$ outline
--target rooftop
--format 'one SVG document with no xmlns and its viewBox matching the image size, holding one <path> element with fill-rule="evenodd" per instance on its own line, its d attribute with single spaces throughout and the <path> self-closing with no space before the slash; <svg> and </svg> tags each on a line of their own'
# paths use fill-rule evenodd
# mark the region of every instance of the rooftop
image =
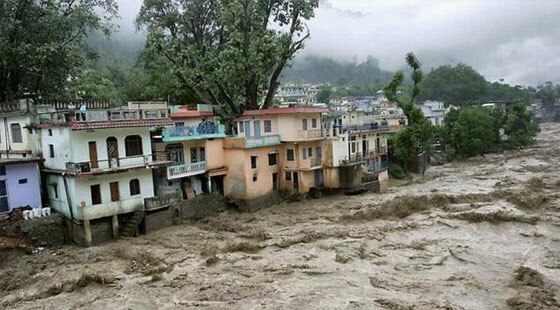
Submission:
<svg viewBox="0 0 560 310">
<path fill-rule="evenodd" d="M 214 116 L 214 115 L 213 111 L 202 111 L 192 110 L 180 109 L 179 111 L 171 112 L 170 116 L 172 117 L 170 118 L 190 118 L 203 117 L 207 117 Z"/>
<path fill-rule="evenodd" d="M 244 116 L 251 116 L 272 115 L 298 114 L 307 114 L 326 113 L 330 110 L 326 108 L 308 107 L 291 107 L 289 108 L 275 108 L 271 109 L 249 110 L 245 111 Z"/>
<path fill-rule="evenodd" d="M 3 166 L 15 164 L 21 164 L 25 163 L 38 162 L 42 161 L 42 159 L 37 157 L 27 157 L 25 158 L 0 158 L 0 166 Z"/>
</svg>

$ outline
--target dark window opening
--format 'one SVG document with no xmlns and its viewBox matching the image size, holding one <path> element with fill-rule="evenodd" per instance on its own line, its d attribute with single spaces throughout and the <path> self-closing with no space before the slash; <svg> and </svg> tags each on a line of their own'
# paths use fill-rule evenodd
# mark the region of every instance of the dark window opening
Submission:
<svg viewBox="0 0 560 310">
<path fill-rule="evenodd" d="M 287 149 L 287 160 L 289 161 L 293 161 L 295 160 L 295 156 L 294 151 L 293 149 Z"/>
<path fill-rule="evenodd" d="M 99 184 L 95 185 L 91 185 L 90 190 L 91 188 L 91 195 L 92 205 L 97 205 L 102 203 L 101 193 L 100 186 Z"/>
<path fill-rule="evenodd" d="M 12 142 L 16 143 L 20 143 L 23 142 L 22 135 L 21 127 L 20 124 L 15 123 L 10 125 L 11 126 L 12 138 Z"/>
<path fill-rule="evenodd" d="M 269 120 L 264 120 L 264 132 L 266 133 L 270 133 L 272 132 L 272 128 L 271 121 Z"/>
<path fill-rule="evenodd" d="M 127 157 L 132 156 L 136 156 L 143 155 L 142 140 L 142 138 L 138 135 L 135 135 L 131 136 L 127 136 L 125 139 L 125 149 L 126 155 Z"/>
<path fill-rule="evenodd" d="M 270 166 L 272 166 L 277 165 L 278 161 L 278 154 L 276 153 L 272 154 L 268 154 L 269 167 Z"/>
<path fill-rule="evenodd" d="M 19 179 L 18 182 L 20 184 L 26 184 L 28 183 L 28 179 L 26 178 L 22 179 Z"/>
<path fill-rule="evenodd" d="M 257 167 L 257 156 L 251 156 L 251 167 L 252 169 L 256 169 Z"/>
<path fill-rule="evenodd" d="M 130 194 L 131 196 L 138 195 L 141 193 L 140 188 L 140 184 L 138 179 L 133 179 L 129 182 Z"/>
<path fill-rule="evenodd" d="M 54 146 L 53 144 L 49 144 L 49 156 L 50 158 L 54 158 L 55 157 L 54 150 Z"/>
</svg>

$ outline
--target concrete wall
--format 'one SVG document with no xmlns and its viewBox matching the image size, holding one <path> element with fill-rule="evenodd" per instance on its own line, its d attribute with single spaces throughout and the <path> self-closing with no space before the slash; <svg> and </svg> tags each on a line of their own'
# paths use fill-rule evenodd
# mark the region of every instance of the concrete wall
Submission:
<svg viewBox="0 0 560 310">
<path fill-rule="evenodd" d="M 206 154 L 207 170 L 211 170 L 218 169 L 222 168 L 226 166 L 226 157 L 225 152 L 223 148 L 223 139 L 214 139 L 210 140 L 206 140 Z"/>
<path fill-rule="evenodd" d="M 81 178 L 67 177 L 68 189 L 71 199 L 73 216 L 70 212 L 67 201 L 63 177 L 56 175 L 51 175 L 46 177 L 50 205 L 53 209 L 69 218 L 72 216 L 77 220 L 90 219 L 95 219 L 112 215 L 133 212 L 143 207 L 144 198 L 154 197 L 154 189 L 151 169 L 137 169 L 132 171 L 103 175 L 98 175 L 86 178 Z M 92 205 L 91 192 L 91 185 L 100 184 L 102 204 Z M 111 182 L 119 182 L 119 188 L 120 200 L 115 202 L 111 202 L 110 185 Z M 132 196 L 130 194 L 129 182 L 133 179 L 138 179 L 140 184 L 140 194 Z M 57 184 L 58 190 L 58 198 L 55 198 L 53 184 Z"/>
<path fill-rule="evenodd" d="M 10 209 L 27 206 L 29 205 L 34 208 L 41 207 L 42 203 L 41 201 L 40 184 L 40 174 L 38 164 L 35 162 L 29 163 L 6 166 L 6 176 L 0 176 L 0 179 L 6 179 L 9 203 Z M 26 179 L 28 183 L 19 184 L 20 180 L 23 180 Z"/>
<path fill-rule="evenodd" d="M 73 158 L 73 151 L 72 144 L 74 141 L 70 140 L 70 129 L 65 127 L 56 127 L 49 129 L 42 129 L 40 133 L 41 135 L 41 147 L 43 151 L 44 163 L 44 167 L 52 169 L 66 169 L 66 162 L 71 162 Z M 51 158 L 49 152 L 49 145 L 54 145 L 54 158 Z M 87 145 L 81 152 L 88 152 L 89 150 Z"/>
<path fill-rule="evenodd" d="M 34 154 L 37 154 L 40 150 L 38 142 L 39 140 L 39 133 L 35 131 L 31 132 L 26 127 L 30 125 L 31 121 L 30 115 L 20 115 L 16 116 L 7 116 L 5 120 L 4 117 L 0 117 L 0 151 L 4 154 L 7 150 L 16 151 L 30 151 Z M 11 124 L 19 124 L 21 129 L 22 137 L 22 142 L 14 142 L 12 138 L 12 131 Z M 10 157 L 19 157 L 15 155 Z"/>
<path fill-rule="evenodd" d="M 279 153 L 280 148 L 275 146 L 273 147 L 268 147 L 249 149 L 227 149 L 226 152 L 228 171 L 224 181 L 224 187 L 225 195 L 237 200 L 250 200 L 273 192 L 273 186 L 272 173 L 278 173 L 278 178 L 281 178 L 278 164 L 273 166 L 269 166 L 268 158 L 268 154 L 275 153 Z M 251 169 L 251 156 L 257 156 L 257 169 Z M 257 180 L 252 180 L 255 175 Z"/>
<path fill-rule="evenodd" d="M 322 118 L 320 113 L 309 113 L 311 114 L 283 115 L 278 116 L 278 125 L 280 129 L 281 141 L 296 141 L 301 140 L 302 135 L 306 131 L 314 131 L 322 129 Z M 308 129 L 304 130 L 303 125 L 303 119 L 307 120 L 307 128 Z M 317 126 L 313 127 L 312 119 L 316 119 L 316 125 Z"/>
</svg>

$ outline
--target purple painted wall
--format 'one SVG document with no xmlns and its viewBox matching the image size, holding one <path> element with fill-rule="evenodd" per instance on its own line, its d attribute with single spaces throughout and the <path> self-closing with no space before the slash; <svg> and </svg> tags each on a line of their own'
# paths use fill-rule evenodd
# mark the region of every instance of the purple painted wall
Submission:
<svg viewBox="0 0 560 310">
<path fill-rule="evenodd" d="M 40 175 L 39 168 L 37 163 L 26 163 L 24 164 L 6 165 L 6 176 L 0 176 L 0 179 L 6 179 L 7 183 L 7 188 L 9 203 L 11 209 L 29 205 L 32 207 L 36 208 L 41 206 L 40 183 Z M 18 183 L 23 179 L 27 179 L 27 183 L 23 184 Z"/>
</svg>

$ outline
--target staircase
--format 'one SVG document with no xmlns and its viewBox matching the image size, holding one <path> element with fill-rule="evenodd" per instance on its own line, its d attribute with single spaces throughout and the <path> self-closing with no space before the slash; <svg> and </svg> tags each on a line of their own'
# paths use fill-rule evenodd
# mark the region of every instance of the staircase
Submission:
<svg viewBox="0 0 560 310">
<path fill-rule="evenodd" d="M 138 227 L 138 226 L 142 221 L 144 218 L 144 211 L 136 211 L 131 218 L 127 221 L 122 230 L 121 235 L 124 237 L 133 237 L 137 235 Z"/>
</svg>

